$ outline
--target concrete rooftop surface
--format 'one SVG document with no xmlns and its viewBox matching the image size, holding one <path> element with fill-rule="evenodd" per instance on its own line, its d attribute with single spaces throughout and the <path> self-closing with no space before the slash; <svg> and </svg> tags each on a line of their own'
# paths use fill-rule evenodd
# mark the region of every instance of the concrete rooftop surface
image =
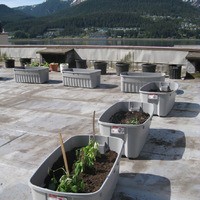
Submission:
<svg viewBox="0 0 200 200">
<path fill-rule="evenodd" d="M 13 69 L 1 67 L 0 70 L 0 200 L 32 200 L 30 187 L 28 185 L 31 176 L 49 154 L 60 145 L 58 133 L 61 132 L 65 140 L 74 135 L 81 134 L 87 134 L 92 132 L 92 121 L 93 111 L 96 111 L 96 129 L 98 135 L 98 119 L 103 112 L 110 106 L 119 101 L 140 101 L 139 93 L 123 93 L 120 89 L 120 77 L 113 72 L 101 76 L 101 87 L 93 89 L 68 87 L 63 86 L 61 72 L 50 72 L 50 82 L 43 84 L 16 83 L 14 79 Z M 135 159 L 122 158 L 120 164 L 120 176 L 112 200 L 200 200 L 200 113 L 200 79 L 196 79 L 184 80 L 180 79 L 174 80 L 166 78 L 166 81 L 174 81 L 179 84 L 179 88 L 177 92 L 176 101 L 172 110 L 166 117 L 153 116 L 148 137 L 145 145 L 139 157 Z"/>
</svg>

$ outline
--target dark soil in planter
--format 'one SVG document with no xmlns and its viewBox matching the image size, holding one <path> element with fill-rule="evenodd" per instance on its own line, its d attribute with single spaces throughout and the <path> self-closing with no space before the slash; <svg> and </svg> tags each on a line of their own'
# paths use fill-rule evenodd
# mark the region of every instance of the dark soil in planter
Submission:
<svg viewBox="0 0 200 200">
<path fill-rule="evenodd" d="M 87 172 L 81 174 L 81 178 L 84 182 L 85 186 L 85 193 L 88 193 L 97 191 L 102 185 L 107 176 L 111 170 L 115 161 L 117 157 L 117 153 L 113 151 L 109 150 L 105 154 L 101 154 L 101 156 L 96 159 L 93 170 L 90 169 L 86 171 Z M 50 171 L 48 176 L 45 179 L 45 188 L 49 188 L 50 179 L 53 177 L 53 173 L 52 170 L 57 170 L 55 169 L 63 168 L 64 164 L 62 155 L 61 155 L 58 160 L 54 163 Z M 70 173 L 73 171 L 73 165 L 76 161 L 76 149 L 79 149 L 77 148 L 70 151 L 66 152 Z M 54 173 L 54 174 L 57 180 L 61 179 L 60 178 L 63 174 L 63 170 L 59 170 L 55 172 Z"/>
<path fill-rule="evenodd" d="M 143 124 L 150 116 L 149 114 L 141 111 L 118 111 L 120 112 L 116 112 L 114 115 L 113 114 L 109 120 L 110 123 L 121 124 L 135 124 L 133 125 L 139 124 Z"/>
<path fill-rule="evenodd" d="M 161 92 L 165 93 L 167 92 L 171 92 L 174 91 L 169 89 L 166 91 L 162 91 L 159 89 L 152 89 L 148 91 L 151 92 Z"/>
</svg>

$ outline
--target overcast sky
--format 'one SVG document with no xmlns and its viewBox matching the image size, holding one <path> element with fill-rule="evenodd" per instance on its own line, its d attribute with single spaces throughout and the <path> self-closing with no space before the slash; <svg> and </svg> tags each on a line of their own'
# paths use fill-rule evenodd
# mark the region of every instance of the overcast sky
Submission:
<svg viewBox="0 0 200 200">
<path fill-rule="evenodd" d="M 21 6 L 28 5 L 32 5 L 42 3 L 46 1 L 44 0 L 0 0 L 0 4 L 4 4 L 11 8 Z"/>
</svg>

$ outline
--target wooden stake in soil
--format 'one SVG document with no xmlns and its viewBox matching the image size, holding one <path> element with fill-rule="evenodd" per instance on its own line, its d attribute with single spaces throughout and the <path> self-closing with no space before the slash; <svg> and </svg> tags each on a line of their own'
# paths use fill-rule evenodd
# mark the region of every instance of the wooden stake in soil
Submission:
<svg viewBox="0 0 200 200">
<path fill-rule="evenodd" d="M 95 132 L 95 110 L 93 113 L 93 137 L 94 137 L 96 133 Z"/>
<path fill-rule="evenodd" d="M 61 133 L 59 133 L 60 139 L 60 143 L 63 157 L 65 168 L 65 169 L 67 173 L 67 175 L 69 175 L 69 171 L 67 159 L 65 150 L 62 137 Z"/>
</svg>

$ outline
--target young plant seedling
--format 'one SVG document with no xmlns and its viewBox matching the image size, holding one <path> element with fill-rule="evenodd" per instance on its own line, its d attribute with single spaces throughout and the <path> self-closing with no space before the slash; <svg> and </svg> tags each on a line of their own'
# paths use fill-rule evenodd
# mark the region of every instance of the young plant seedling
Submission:
<svg viewBox="0 0 200 200">
<path fill-rule="evenodd" d="M 84 190 L 85 186 L 83 181 L 81 178 L 80 174 L 85 172 L 87 170 L 93 170 L 95 162 L 97 157 L 100 156 L 99 147 L 98 148 L 99 144 L 93 139 L 90 139 L 88 145 L 77 150 L 76 151 L 77 160 L 74 164 L 74 169 L 72 173 L 70 175 L 66 156 L 66 154 L 61 134 L 60 135 L 60 140 L 62 153 L 64 162 L 65 168 L 61 168 L 54 170 L 52 170 L 53 174 L 48 187 L 49 189 L 56 190 L 62 192 L 70 192 L 77 193 L 84 192 Z M 59 170 L 63 170 L 63 174 L 59 180 L 57 180 L 55 176 L 55 172 Z"/>
</svg>

